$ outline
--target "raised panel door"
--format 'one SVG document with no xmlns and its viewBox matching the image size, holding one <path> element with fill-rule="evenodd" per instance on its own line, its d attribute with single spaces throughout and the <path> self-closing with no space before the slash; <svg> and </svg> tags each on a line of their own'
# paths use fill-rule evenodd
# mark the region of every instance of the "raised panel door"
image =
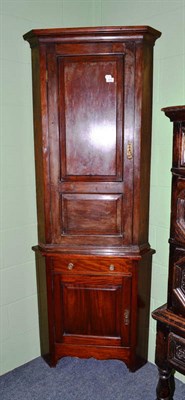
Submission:
<svg viewBox="0 0 185 400">
<path fill-rule="evenodd" d="M 119 236 L 122 232 L 121 220 L 122 206 L 122 195 L 94 194 L 62 194 L 62 203 L 63 233 L 68 234 L 78 235 L 82 234 L 105 235 L 117 235 Z"/>
<path fill-rule="evenodd" d="M 55 328 L 56 342 L 62 343 L 97 344 L 102 345 L 104 344 L 112 346 L 129 346 L 130 336 L 131 290 L 131 276 L 126 276 L 122 277 L 118 276 L 87 276 L 55 274 L 54 279 Z"/>
<path fill-rule="evenodd" d="M 80 54 L 74 54 L 74 46 L 48 48 L 47 60 L 48 70 L 48 92 L 50 156 L 50 170 L 53 243 L 59 243 L 66 246 L 77 245 L 119 246 L 131 242 L 132 234 L 133 148 L 132 140 L 133 134 L 134 108 L 130 107 L 134 100 L 134 47 L 118 44 L 115 52 L 108 54 L 106 44 L 99 44 L 96 50 L 97 54 L 90 54 L 90 48 L 95 49 L 91 45 L 87 46 L 78 44 L 77 49 Z M 88 53 L 82 55 L 82 50 Z"/>
<path fill-rule="evenodd" d="M 60 108 L 59 117 L 60 121 L 61 161 L 61 179 L 74 180 L 78 179 L 99 180 L 121 180 L 122 176 L 122 138 L 123 106 L 122 102 L 123 96 L 123 56 L 87 56 L 65 57 L 59 57 L 58 61 L 59 79 L 59 96 Z"/>
</svg>

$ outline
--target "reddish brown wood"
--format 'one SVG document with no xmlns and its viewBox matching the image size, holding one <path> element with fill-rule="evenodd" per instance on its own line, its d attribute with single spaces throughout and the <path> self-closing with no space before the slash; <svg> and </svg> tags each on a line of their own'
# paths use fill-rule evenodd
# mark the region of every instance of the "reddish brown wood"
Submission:
<svg viewBox="0 0 185 400">
<path fill-rule="evenodd" d="M 61 233 L 76 235 L 82 234 L 107 235 L 122 235 L 122 195 L 118 194 L 105 195 L 101 194 L 64 194 L 62 197 L 62 222 Z M 101 221 L 101 225 L 97 225 L 97 221 Z"/>
<path fill-rule="evenodd" d="M 66 275 L 61 276 L 59 275 L 55 278 L 60 281 L 60 294 L 59 301 L 55 303 L 58 316 L 62 314 L 63 325 L 62 336 L 67 336 L 71 343 L 75 343 L 75 336 L 79 336 L 83 335 L 87 339 L 87 343 L 91 344 L 94 338 L 95 336 L 98 343 L 98 337 L 103 338 L 120 338 L 121 336 L 120 327 L 121 329 L 120 323 L 122 307 L 121 289 L 123 285 L 121 277 L 113 277 L 91 276 L 91 280 L 88 276 L 79 277 Z M 56 318 L 56 325 L 57 327 L 58 318 Z M 61 329 L 59 325 L 59 330 L 61 333 Z M 109 320 L 106 316 L 109 315 Z"/>
<path fill-rule="evenodd" d="M 73 180 L 77 179 L 82 180 L 86 178 L 87 181 L 91 175 L 95 181 L 104 180 L 122 180 L 122 115 L 123 111 L 122 100 L 123 76 L 123 57 L 118 55 L 114 56 L 79 56 L 74 57 L 59 57 L 59 80 L 60 112 L 61 149 L 65 149 L 62 157 L 61 174 L 62 179 Z M 111 84 L 107 84 L 106 79 L 107 70 L 114 80 Z"/>
<path fill-rule="evenodd" d="M 151 132 L 153 45 L 161 33 L 149 27 L 101 27 L 99 28 L 82 28 L 39 30 L 34 30 L 24 35 L 24 39 L 29 41 L 32 49 L 33 69 L 33 78 L 36 176 L 37 181 L 38 227 L 39 245 L 34 249 L 40 252 L 46 261 L 47 290 L 49 325 L 49 348 L 51 364 L 55 365 L 58 359 L 65 355 L 73 355 L 81 357 L 116 358 L 123 360 L 133 371 L 147 360 L 147 353 L 152 251 L 148 242 L 148 221 Z M 45 293 L 44 288 L 39 291 L 39 305 L 44 302 Z M 38 286 L 42 288 L 42 278 Z"/>
<path fill-rule="evenodd" d="M 185 161 L 185 143 L 184 139 L 185 133 L 185 106 L 178 106 L 176 107 L 170 107 L 162 109 L 167 117 L 173 122 L 173 151 L 172 174 L 172 189 L 171 212 L 170 246 L 169 259 L 168 301 L 166 305 L 154 311 L 152 315 L 157 321 L 156 356 L 156 363 L 159 369 L 159 382 L 157 388 L 157 400 L 165 399 L 169 400 L 173 399 L 174 387 L 174 382 L 172 373 L 172 369 L 175 368 L 180 372 L 185 374 Z"/>
</svg>

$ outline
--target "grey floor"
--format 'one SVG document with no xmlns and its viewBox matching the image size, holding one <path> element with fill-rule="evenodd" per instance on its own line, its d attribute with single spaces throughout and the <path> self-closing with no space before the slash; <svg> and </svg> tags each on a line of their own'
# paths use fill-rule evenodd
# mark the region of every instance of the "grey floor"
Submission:
<svg viewBox="0 0 185 400">
<path fill-rule="evenodd" d="M 127 400 L 156 400 L 156 395 L 157 371 L 155 366 L 149 363 L 134 373 L 129 372 L 125 364 L 117 360 L 111 360 L 99 361 L 92 358 L 87 360 L 77 358 L 65 357 L 59 361 L 56 368 L 50 368 L 41 357 L 32 361 L 0 377 L 0 399 L 3 400 L 67 400 Z M 185 385 L 176 379 L 176 388 L 174 400 L 185 400 Z"/>
</svg>

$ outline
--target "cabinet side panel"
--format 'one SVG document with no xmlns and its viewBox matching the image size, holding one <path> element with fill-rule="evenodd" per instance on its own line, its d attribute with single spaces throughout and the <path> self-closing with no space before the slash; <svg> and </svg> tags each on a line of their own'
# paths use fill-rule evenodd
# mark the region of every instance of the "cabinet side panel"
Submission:
<svg viewBox="0 0 185 400">
<path fill-rule="evenodd" d="M 41 355 L 46 356 L 49 352 L 49 347 L 48 326 L 48 317 L 47 296 L 46 274 L 45 259 L 38 253 L 36 253 L 36 265 L 37 287 L 38 305 L 39 317 L 39 321 L 40 341 Z"/>
<path fill-rule="evenodd" d="M 50 206 L 48 199 L 49 197 L 49 191 L 47 187 L 47 183 L 49 174 L 48 167 L 48 163 L 49 155 L 48 157 L 47 122 L 46 77 L 45 48 L 43 45 L 41 48 L 34 47 L 32 50 L 32 71 L 33 93 L 33 102 L 34 124 L 34 135 L 35 157 L 36 179 L 37 208 L 38 230 L 38 237 L 39 241 L 44 243 L 50 236 L 49 222 L 48 217 L 50 214 L 49 210 Z"/>
<path fill-rule="evenodd" d="M 136 83 L 136 92 L 135 90 L 136 97 L 135 102 L 136 106 L 135 113 L 135 132 L 134 169 L 135 173 L 134 180 L 134 219 L 133 217 L 134 225 L 134 242 L 140 243 L 140 244 L 148 242 L 148 232 L 149 210 L 149 199 L 150 177 L 151 144 L 151 130 L 152 108 L 152 87 L 153 65 L 153 48 L 149 45 L 138 45 L 136 52 L 136 69 L 137 71 L 135 85 Z"/>
<path fill-rule="evenodd" d="M 142 125 L 141 148 L 141 159 L 140 163 L 141 167 L 141 181 L 140 202 L 141 206 L 140 223 L 140 238 L 139 242 L 146 243 L 148 242 L 149 216 L 149 206 L 150 184 L 150 174 L 151 152 L 151 143 L 152 109 L 152 103 L 153 81 L 153 47 L 147 45 L 144 50 L 144 54 L 143 61 L 144 65 L 143 94 L 142 119 Z"/>
<path fill-rule="evenodd" d="M 142 259 L 138 264 L 138 293 L 137 318 L 138 322 L 137 329 L 137 341 L 136 354 L 138 359 L 138 363 L 142 364 L 147 361 L 148 353 L 148 337 L 149 329 L 150 303 L 151 281 L 151 276 L 152 256 L 151 252 L 144 255 Z"/>
</svg>

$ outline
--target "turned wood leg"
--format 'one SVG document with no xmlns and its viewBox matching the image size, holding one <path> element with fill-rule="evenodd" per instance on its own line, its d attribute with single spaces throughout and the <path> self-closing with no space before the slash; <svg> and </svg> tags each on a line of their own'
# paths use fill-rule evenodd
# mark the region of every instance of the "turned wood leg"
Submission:
<svg viewBox="0 0 185 400">
<path fill-rule="evenodd" d="M 159 379 L 156 390 L 157 396 L 157 400 L 173 400 L 173 398 L 175 387 L 173 370 L 169 364 L 167 355 L 168 353 L 168 341 L 169 329 L 163 324 L 158 321 L 157 322 L 157 327 L 156 350 L 156 354 L 155 361 L 158 368 L 159 374 Z"/>
<path fill-rule="evenodd" d="M 173 400 L 173 396 L 175 388 L 174 378 L 173 371 L 171 368 L 168 368 L 164 369 L 158 368 L 159 374 L 159 379 L 158 384 L 156 390 L 157 396 L 157 400 Z"/>
</svg>

